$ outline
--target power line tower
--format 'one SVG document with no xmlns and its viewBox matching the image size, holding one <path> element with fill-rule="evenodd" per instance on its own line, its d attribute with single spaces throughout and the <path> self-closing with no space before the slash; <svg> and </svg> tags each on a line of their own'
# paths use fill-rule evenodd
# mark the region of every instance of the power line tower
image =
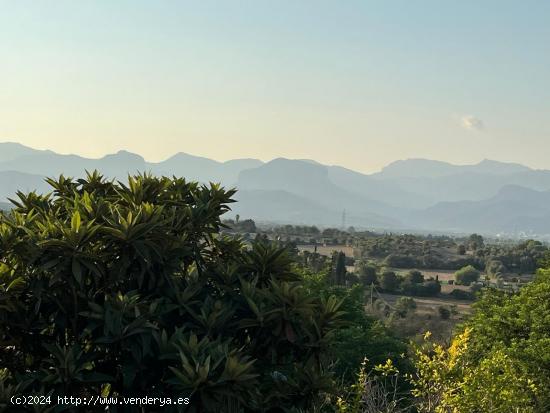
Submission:
<svg viewBox="0 0 550 413">
<path fill-rule="evenodd" d="M 344 208 L 342 215 L 342 230 L 345 230 L 346 228 L 346 211 Z"/>
</svg>

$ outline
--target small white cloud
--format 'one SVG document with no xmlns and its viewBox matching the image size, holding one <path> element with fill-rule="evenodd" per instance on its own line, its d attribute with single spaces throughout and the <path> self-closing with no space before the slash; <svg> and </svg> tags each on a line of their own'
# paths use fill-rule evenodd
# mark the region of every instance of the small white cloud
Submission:
<svg viewBox="0 0 550 413">
<path fill-rule="evenodd" d="M 462 116 L 460 120 L 462 127 L 469 130 L 473 130 L 480 131 L 484 129 L 484 122 L 480 119 L 474 116 L 468 115 L 464 116 Z"/>
</svg>

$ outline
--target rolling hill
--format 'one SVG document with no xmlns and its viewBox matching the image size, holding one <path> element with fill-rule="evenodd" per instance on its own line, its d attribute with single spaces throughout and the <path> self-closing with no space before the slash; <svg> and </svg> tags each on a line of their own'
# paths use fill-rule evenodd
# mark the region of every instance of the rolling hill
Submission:
<svg viewBox="0 0 550 413">
<path fill-rule="evenodd" d="M 497 233 L 501 232 L 510 233 L 528 232 L 533 233 L 550 233 L 550 191 L 538 191 L 515 185 L 509 185 L 504 187 L 494 196 L 482 201 L 443 202 L 419 212 L 414 213 L 417 226 L 435 228 L 444 231 L 484 231 L 488 233 Z"/>
</svg>

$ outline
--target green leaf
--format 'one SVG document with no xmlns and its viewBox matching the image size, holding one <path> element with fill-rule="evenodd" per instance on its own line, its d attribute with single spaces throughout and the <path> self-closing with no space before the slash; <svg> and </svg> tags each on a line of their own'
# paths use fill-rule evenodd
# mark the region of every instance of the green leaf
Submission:
<svg viewBox="0 0 550 413">
<path fill-rule="evenodd" d="M 75 211 L 73 214 L 71 222 L 71 227 L 72 231 L 78 233 L 80 229 L 81 225 L 81 217 L 79 211 Z"/>
<path fill-rule="evenodd" d="M 73 258 L 72 263 L 72 272 L 74 277 L 79 285 L 83 284 L 82 283 L 82 269 L 80 263 L 77 258 Z"/>
</svg>

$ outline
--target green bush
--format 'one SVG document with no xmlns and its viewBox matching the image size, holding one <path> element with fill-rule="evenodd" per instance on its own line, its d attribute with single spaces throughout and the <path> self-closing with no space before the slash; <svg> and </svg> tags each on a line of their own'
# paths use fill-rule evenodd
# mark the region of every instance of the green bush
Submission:
<svg viewBox="0 0 550 413">
<path fill-rule="evenodd" d="M 398 289 L 400 284 L 400 280 L 398 276 L 392 271 L 384 271 L 381 275 L 379 284 L 382 289 L 388 292 L 394 292 Z"/>
<path fill-rule="evenodd" d="M 496 277 L 508 271 L 508 270 L 501 261 L 497 260 L 490 260 L 486 263 L 485 272 L 489 275 L 495 277 Z"/>
<path fill-rule="evenodd" d="M 435 296 L 439 294 L 441 290 L 441 285 L 439 281 L 433 280 L 426 281 L 422 283 L 413 283 L 408 280 L 406 280 L 401 283 L 401 289 L 403 293 L 415 296 L 421 296 L 430 297 Z"/>
<path fill-rule="evenodd" d="M 550 270 L 540 270 L 534 282 L 524 287 L 515 295 L 492 289 L 484 289 L 478 302 L 473 305 L 474 312 L 461 327 L 448 347 L 429 342 L 416 350 L 416 374 L 412 376 L 413 392 L 417 399 L 418 412 L 453 412 L 460 413 L 483 412 L 507 413 L 511 412 L 548 413 L 550 405 L 550 368 L 548 347 L 550 338 Z"/>
<path fill-rule="evenodd" d="M 471 292 L 459 289 L 453 289 L 449 295 L 454 298 L 456 299 L 463 300 L 473 300 L 476 296 Z"/>
<path fill-rule="evenodd" d="M 434 296 L 438 295 L 441 291 L 441 285 L 439 281 L 435 280 L 429 280 L 431 281 L 427 281 L 422 284 L 423 291 L 423 295 L 428 296 Z"/>
<path fill-rule="evenodd" d="M 347 273 L 346 276 L 346 283 L 348 286 L 352 286 L 360 283 L 360 280 L 358 276 L 354 273 Z"/>
<path fill-rule="evenodd" d="M 374 365 L 385 362 L 388 357 L 394 359 L 401 368 L 407 371 L 410 367 L 408 360 L 404 360 L 399 356 L 406 352 L 406 344 L 395 336 L 380 322 L 366 315 L 364 308 L 364 291 L 359 285 L 347 290 L 341 289 L 337 292 L 331 287 L 320 295 L 328 294 L 335 295 L 342 301 L 341 310 L 346 313 L 342 318 L 348 323 L 345 327 L 338 329 L 334 334 L 329 344 L 334 362 L 335 377 L 338 381 L 342 381 L 345 386 L 351 383 L 360 369 L 362 361 L 366 358 Z"/>
<path fill-rule="evenodd" d="M 248 249 L 237 239 L 220 236 L 221 217 L 229 208 L 234 192 L 213 184 L 206 186 L 176 178 L 130 177 L 127 184 L 108 182 L 95 172 L 84 179 L 48 180 L 53 190 L 52 195 L 20 194 L 14 210 L 0 218 L 0 402 L 15 394 L 163 396 L 191 397 L 190 411 L 214 412 L 311 409 L 321 392 L 331 389 L 329 344 L 342 323 L 341 302 L 333 296 L 311 295 L 293 270 L 286 250 L 260 241 Z"/>
<path fill-rule="evenodd" d="M 405 277 L 405 281 L 410 281 L 411 283 L 420 284 L 424 282 L 424 277 L 422 273 L 420 271 L 416 270 L 410 270 Z"/>
<path fill-rule="evenodd" d="M 406 317 L 406 315 L 410 312 L 415 310 L 417 306 L 416 303 L 413 298 L 407 297 L 400 297 L 396 302 L 394 308 L 395 306 L 395 312 L 401 317 Z"/>
<path fill-rule="evenodd" d="M 478 281 L 480 276 L 480 272 L 475 268 L 471 265 L 468 265 L 455 272 L 455 281 L 457 285 L 469 285 L 473 282 Z"/>
<path fill-rule="evenodd" d="M 408 268 L 417 266 L 418 262 L 417 258 L 413 256 L 409 255 L 400 254 L 394 253 L 396 254 L 389 254 L 384 261 L 384 264 L 390 267 L 401 268 Z"/>
<path fill-rule="evenodd" d="M 358 268 L 357 274 L 361 283 L 365 286 L 369 286 L 377 282 L 377 271 L 376 266 L 363 263 L 361 263 Z"/>
<path fill-rule="evenodd" d="M 439 306 L 438 308 L 438 312 L 441 319 L 446 320 L 450 318 L 451 314 L 451 310 L 448 308 L 444 306 Z"/>
</svg>

